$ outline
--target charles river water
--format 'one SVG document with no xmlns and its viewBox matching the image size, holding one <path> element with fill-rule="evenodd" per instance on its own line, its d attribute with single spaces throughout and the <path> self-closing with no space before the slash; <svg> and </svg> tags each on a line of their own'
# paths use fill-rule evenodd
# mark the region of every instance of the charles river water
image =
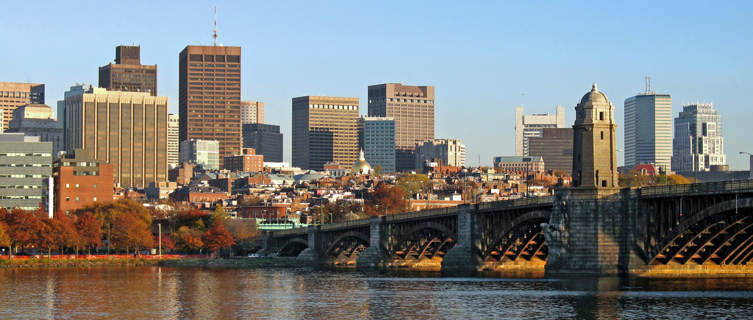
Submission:
<svg viewBox="0 0 753 320">
<path fill-rule="evenodd" d="M 86 269 L 28 269 L 0 270 L 0 319 L 373 319 L 616 319 L 678 318 L 683 319 L 753 318 L 753 279 L 664 280 L 566 279 L 443 278 L 431 276 L 404 276 L 350 272 L 317 271 L 310 269 L 215 269 L 148 267 L 103 267 Z"/>
</svg>

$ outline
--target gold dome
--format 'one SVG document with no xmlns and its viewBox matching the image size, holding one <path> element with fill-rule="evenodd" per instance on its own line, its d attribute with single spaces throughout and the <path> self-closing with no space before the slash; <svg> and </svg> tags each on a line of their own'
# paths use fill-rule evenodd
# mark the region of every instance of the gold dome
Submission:
<svg viewBox="0 0 753 320">
<path fill-rule="evenodd" d="M 370 165 L 365 159 L 364 153 L 362 149 L 360 152 L 360 156 L 358 160 L 354 162 L 353 167 L 352 169 L 354 173 L 359 174 L 370 174 L 372 170 L 371 166 Z"/>
</svg>

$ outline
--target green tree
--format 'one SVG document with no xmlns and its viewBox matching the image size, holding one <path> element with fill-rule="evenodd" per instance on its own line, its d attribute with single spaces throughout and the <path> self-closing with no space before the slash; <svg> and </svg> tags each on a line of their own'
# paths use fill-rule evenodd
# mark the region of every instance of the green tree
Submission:
<svg viewBox="0 0 753 320">
<path fill-rule="evenodd" d="M 378 164 L 373 167 L 373 171 L 374 175 L 379 176 L 382 174 L 383 170 L 382 166 Z"/>
<path fill-rule="evenodd" d="M 406 173 L 401 176 L 398 180 L 397 184 L 409 197 L 413 197 L 414 195 L 423 191 L 427 191 L 431 185 L 430 179 L 426 175 L 422 174 L 414 174 Z"/>
<path fill-rule="evenodd" d="M 224 221 L 228 219 L 228 215 L 224 209 L 222 205 L 217 205 L 215 209 L 210 217 L 210 225 L 214 225 L 217 221 Z"/>
</svg>

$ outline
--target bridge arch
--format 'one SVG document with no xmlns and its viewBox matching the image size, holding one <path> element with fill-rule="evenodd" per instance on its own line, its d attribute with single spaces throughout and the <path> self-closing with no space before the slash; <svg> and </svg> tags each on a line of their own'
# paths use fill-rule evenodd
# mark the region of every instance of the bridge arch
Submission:
<svg viewBox="0 0 753 320">
<path fill-rule="evenodd" d="M 697 212 L 686 218 L 654 246 L 650 247 L 648 252 L 649 264 L 666 264 L 673 262 L 684 264 L 693 261 L 698 264 L 703 264 L 710 260 L 718 264 L 746 264 L 753 256 L 753 198 L 748 197 L 720 202 Z"/>
<path fill-rule="evenodd" d="M 356 242 L 366 247 L 370 246 L 369 245 L 369 237 L 361 232 L 353 231 L 349 231 L 339 236 L 332 241 L 330 245 L 325 252 L 325 256 L 329 256 L 333 255 L 334 251 L 342 246 L 345 240 L 356 240 Z M 349 249 L 355 249 L 354 247 Z"/>
<path fill-rule="evenodd" d="M 457 237 L 457 233 L 441 223 L 426 221 L 413 226 L 406 231 L 400 233 L 401 235 L 393 245 L 391 251 L 393 255 L 402 259 L 407 259 L 412 258 L 418 260 L 425 257 L 443 256 L 449 249 L 455 245 Z"/>
<path fill-rule="evenodd" d="M 541 224 L 549 221 L 552 211 L 536 210 L 521 215 L 509 222 L 505 228 L 498 232 L 482 253 L 482 259 L 496 258 L 501 261 L 505 256 L 513 261 L 522 256 L 528 260 L 537 257 L 545 261 L 548 248 L 545 241 Z"/>
<path fill-rule="evenodd" d="M 278 252 L 278 256 L 291 256 L 295 257 L 308 247 L 308 243 L 306 240 L 299 238 L 294 238 L 289 240 L 282 246 Z"/>
</svg>

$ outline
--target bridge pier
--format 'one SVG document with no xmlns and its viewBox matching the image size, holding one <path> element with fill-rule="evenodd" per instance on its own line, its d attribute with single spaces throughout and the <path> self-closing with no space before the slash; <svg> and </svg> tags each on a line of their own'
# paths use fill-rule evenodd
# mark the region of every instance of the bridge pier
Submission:
<svg viewBox="0 0 753 320">
<path fill-rule="evenodd" d="M 458 206 L 457 217 L 457 242 L 455 246 L 446 253 L 441 262 L 441 273 L 443 276 L 464 277 L 469 277 L 477 275 L 480 263 L 480 259 L 473 247 L 473 242 L 476 234 L 476 208 L 472 208 L 471 205 L 465 204 Z"/>
<path fill-rule="evenodd" d="M 361 253 L 356 262 L 356 268 L 360 271 L 378 271 L 384 267 L 385 257 L 385 241 L 386 241 L 384 221 L 385 216 L 374 216 L 370 218 L 369 232 L 370 230 L 369 241 L 369 246 Z"/>
<path fill-rule="evenodd" d="M 321 226 L 310 226 L 307 230 L 307 237 L 308 247 L 301 252 L 295 259 L 304 261 L 313 262 L 317 262 L 320 258 L 322 253 L 322 249 L 320 245 L 321 242 L 319 238 L 321 237 Z"/>
<path fill-rule="evenodd" d="M 265 256 L 271 253 L 272 253 L 272 236 L 271 232 L 267 231 L 262 231 L 262 247 L 259 251 L 258 253 L 263 256 Z"/>
</svg>

